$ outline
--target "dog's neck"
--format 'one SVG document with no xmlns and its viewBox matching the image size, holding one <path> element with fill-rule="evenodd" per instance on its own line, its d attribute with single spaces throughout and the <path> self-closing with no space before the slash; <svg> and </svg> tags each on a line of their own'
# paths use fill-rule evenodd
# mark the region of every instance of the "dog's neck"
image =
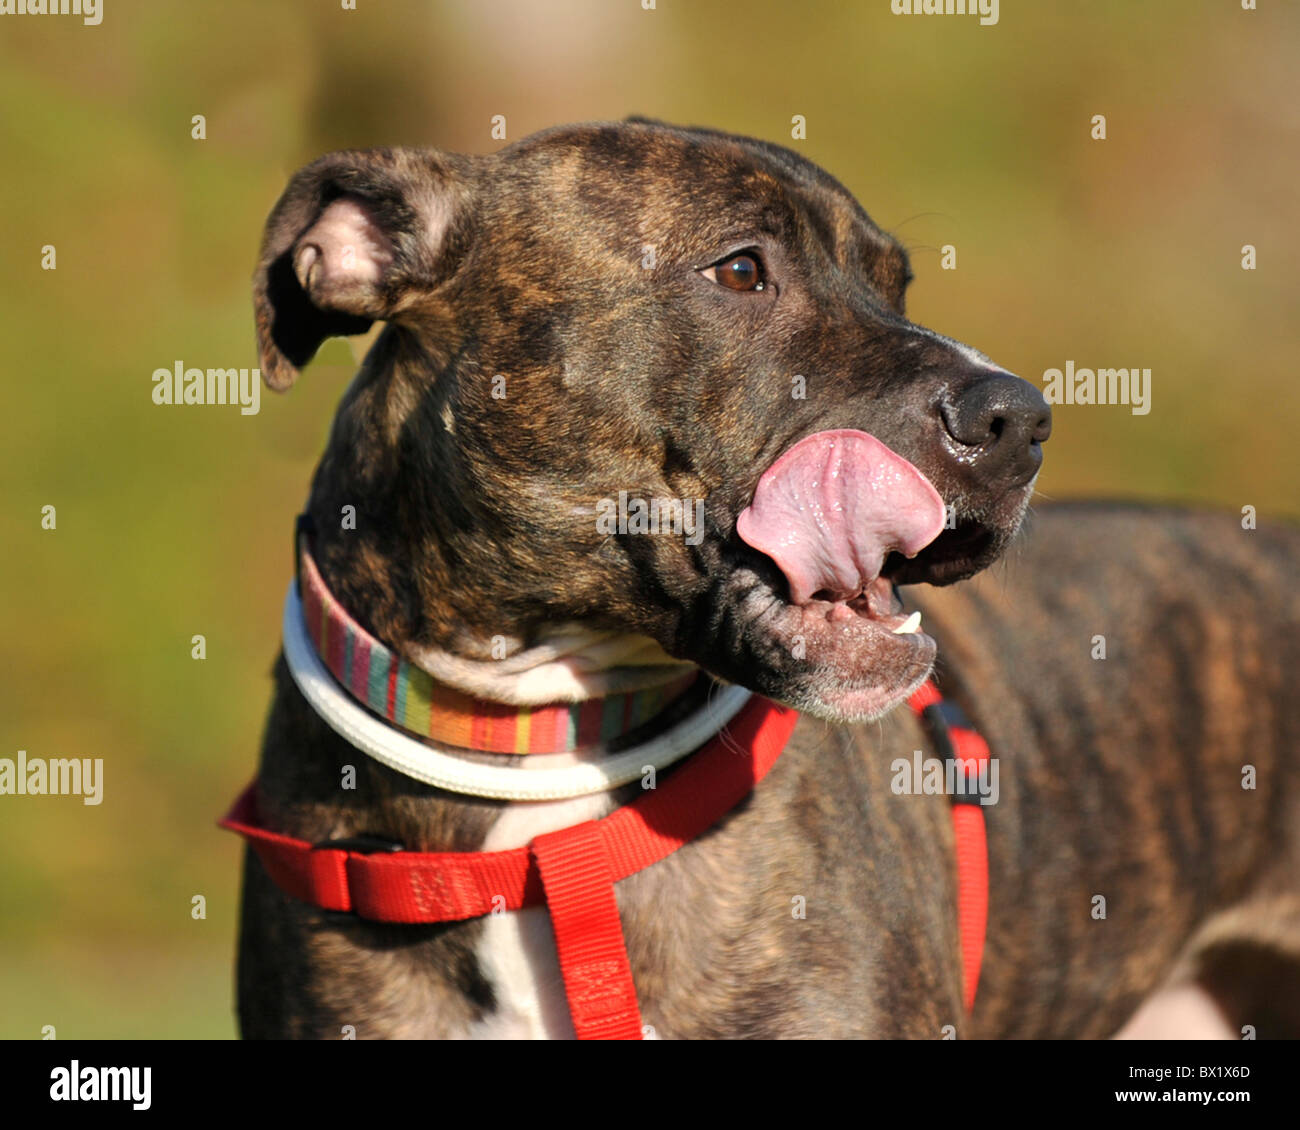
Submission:
<svg viewBox="0 0 1300 1130">
<path fill-rule="evenodd" d="M 675 662 L 652 641 L 619 634 L 586 631 L 579 627 L 547 634 L 543 640 L 510 650 L 502 640 L 502 659 L 473 659 L 442 649 L 395 648 L 360 624 L 326 583 L 311 551 L 310 522 L 304 522 L 299 531 L 298 612 L 287 612 L 286 634 L 305 634 L 309 647 L 341 691 L 390 724 L 423 741 L 455 750 L 502 754 L 567 754 L 579 751 L 598 755 L 650 737 L 679 717 L 678 701 L 695 681 L 693 664 Z"/>
<path fill-rule="evenodd" d="M 553 800 L 602 794 L 675 763 L 712 737 L 742 708 L 750 693 L 739 686 L 720 689 L 689 666 L 671 683 L 574 702 L 531 706 L 513 706 L 469 696 L 441 682 L 361 627 L 324 583 L 309 548 L 309 536 L 300 535 L 299 574 L 286 599 L 283 627 L 285 664 L 307 703 L 327 724 L 354 747 L 407 776 L 450 792 L 504 800 Z M 474 757 L 484 754 L 529 754 L 523 761 L 537 772 L 521 772 L 510 763 L 489 765 Z M 566 657 L 553 641 L 548 652 L 550 664 Z M 565 763 L 545 770 L 537 762 L 557 759 Z"/>
</svg>

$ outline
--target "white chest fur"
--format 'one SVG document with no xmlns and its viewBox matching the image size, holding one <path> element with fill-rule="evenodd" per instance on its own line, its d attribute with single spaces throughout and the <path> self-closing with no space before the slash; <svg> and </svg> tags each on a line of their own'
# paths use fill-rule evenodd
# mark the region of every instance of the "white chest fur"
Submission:
<svg viewBox="0 0 1300 1130">
<path fill-rule="evenodd" d="M 491 985 L 497 1002 L 495 1011 L 464 1034 L 469 1039 L 574 1039 L 574 1035 L 549 916 L 543 907 L 487 915 L 476 955 L 482 974 Z M 483 851 L 505 850 L 526 845 L 533 837 L 603 816 L 614 808 L 607 794 L 598 794 L 561 801 L 514 803 L 505 808 L 483 843 Z"/>
</svg>

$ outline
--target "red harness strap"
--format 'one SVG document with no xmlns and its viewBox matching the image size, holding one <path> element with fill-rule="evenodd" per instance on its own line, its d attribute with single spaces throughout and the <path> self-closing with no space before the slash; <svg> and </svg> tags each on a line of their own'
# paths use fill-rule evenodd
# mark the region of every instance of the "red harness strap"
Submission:
<svg viewBox="0 0 1300 1130">
<path fill-rule="evenodd" d="M 959 789 L 952 797 L 951 812 L 954 832 L 958 890 L 958 918 L 962 957 L 965 1006 L 968 1012 L 973 1009 L 979 979 L 986 934 L 989 893 L 988 858 L 984 816 L 976 786 L 977 779 L 984 771 L 990 755 L 989 746 L 953 702 L 942 697 L 932 681 L 928 680 L 908 699 L 908 706 L 927 724 L 938 753 L 946 759 L 957 761 Z"/>
<path fill-rule="evenodd" d="M 320 845 L 267 831 L 260 823 L 256 808 L 256 782 L 246 789 L 219 825 L 245 837 L 271 878 L 286 894 L 329 911 L 353 912 L 365 919 L 394 923 L 429 923 L 469 919 L 503 909 L 548 906 L 575 1032 L 579 1038 L 640 1039 L 641 1019 L 612 884 L 664 858 L 708 829 L 743 799 L 766 774 L 783 750 L 798 719 L 798 713 L 756 695 L 718 736 L 680 765 L 667 782 L 606 817 L 536 837 L 527 847 L 497 852 L 368 852 L 362 847 Z M 983 941 L 988 886 L 982 815 L 978 805 L 954 804 L 961 931 L 967 1007 L 973 1003 Z M 918 715 L 940 698 L 929 682 L 909 702 Z M 929 689 L 934 699 L 915 703 Z"/>
</svg>

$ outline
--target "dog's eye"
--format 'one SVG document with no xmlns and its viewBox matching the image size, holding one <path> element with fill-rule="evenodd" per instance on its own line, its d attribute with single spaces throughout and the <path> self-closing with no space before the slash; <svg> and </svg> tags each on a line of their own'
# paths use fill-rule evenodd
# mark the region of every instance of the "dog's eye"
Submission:
<svg viewBox="0 0 1300 1130">
<path fill-rule="evenodd" d="M 762 291 L 767 285 L 762 263 L 757 256 L 747 253 L 742 253 L 700 271 L 705 277 L 729 289 L 740 291 Z"/>
</svg>

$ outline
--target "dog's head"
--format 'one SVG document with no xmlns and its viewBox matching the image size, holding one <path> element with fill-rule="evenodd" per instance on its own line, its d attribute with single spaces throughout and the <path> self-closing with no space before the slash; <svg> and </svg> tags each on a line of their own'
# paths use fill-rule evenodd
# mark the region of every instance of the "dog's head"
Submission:
<svg viewBox="0 0 1300 1130">
<path fill-rule="evenodd" d="M 352 611 L 399 650 L 431 646 L 485 658 L 495 637 L 522 647 L 548 624 L 576 622 L 650 637 L 672 655 L 806 711 L 841 719 L 875 716 L 898 702 L 929 672 L 936 646 L 924 633 L 899 633 L 893 583 L 958 581 L 993 561 L 1020 525 L 1049 429 L 1049 409 L 1038 392 L 971 349 L 910 323 L 904 313 L 908 258 L 836 180 L 789 149 L 726 134 L 637 121 L 551 129 L 484 158 L 403 149 L 333 153 L 297 173 L 269 219 L 254 291 L 263 373 L 272 388 L 286 388 L 325 338 L 388 323 L 341 406 L 311 497 L 324 569 Z M 356 507 L 355 530 L 338 518 L 344 506 Z"/>
</svg>

